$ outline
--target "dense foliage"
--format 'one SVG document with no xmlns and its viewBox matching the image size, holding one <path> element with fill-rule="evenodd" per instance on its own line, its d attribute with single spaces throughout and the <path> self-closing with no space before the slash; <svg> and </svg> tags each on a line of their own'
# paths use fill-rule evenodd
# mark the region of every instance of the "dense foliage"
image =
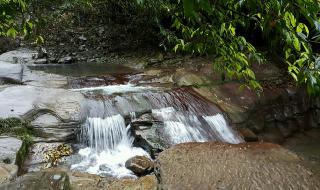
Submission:
<svg viewBox="0 0 320 190">
<path fill-rule="evenodd" d="M 258 1 L 256 0 L 240 0 L 218 1 L 203 0 L 199 1 L 193 0 L 184 0 L 172 4 L 168 10 L 172 16 L 173 23 L 171 28 L 167 28 L 164 32 L 168 37 L 168 41 L 175 42 L 174 51 L 185 51 L 197 54 L 214 54 L 216 57 L 214 64 L 215 67 L 226 72 L 227 76 L 234 78 L 244 79 L 252 88 L 261 88 L 259 84 L 255 79 L 255 75 L 251 68 L 251 63 L 256 62 L 262 62 L 264 59 L 253 44 L 261 45 L 268 47 L 268 51 L 278 53 L 283 59 L 283 63 L 287 63 L 288 72 L 298 84 L 306 84 L 309 94 L 320 95 L 320 58 L 318 52 L 320 48 L 316 46 L 320 41 L 320 2 L 316 0 L 297 0 L 299 1 L 285 0 L 281 1 L 275 0 Z"/>
<path fill-rule="evenodd" d="M 24 14 L 27 11 L 29 3 L 27 0 L 1 0 L 0 3 L 0 36 L 3 36 L 16 37 L 18 33 L 22 34 L 23 35 L 27 35 L 29 30 L 30 31 L 33 27 L 33 25 L 29 18 L 25 17 Z"/>
<path fill-rule="evenodd" d="M 244 84 L 258 90 L 262 88 L 252 69 L 252 63 L 264 63 L 270 53 L 281 56 L 280 62 L 286 67 L 290 76 L 300 85 L 306 85 L 309 93 L 315 95 L 320 95 L 320 59 L 319 55 L 320 31 L 320 2 L 316 0 L 230 0 L 226 1 L 200 0 L 161 0 L 157 1 L 143 0 L 118 1 L 114 0 L 61 0 L 57 1 L 23 0 L 2 0 L 0 4 L 1 12 L 0 35 L 14 36 L 20 32 L 24 36 L 33 28 L 33 24 L 25 17 L 24 12 L 37 9 L 42 6 L 49 7 L 53 4 L 59 4 L 59 8 L 65 9 L 80 8 L 82 17 L 88 11 L 94 12 L 96 16 L 100 14 L 102 20 L 129 20 L 134 25 L 129 29 L 139 35 L 139 31 L 149 29 L 162 34 L 162 39 L 158 42 L 166 50 L 172 50 L 176 52 L 186 52 L 198 55 L 209 55 L 214 56 L 214 67 L 230 78 L 242 80 Z M 260 51 L 262 46 L 268 51 Z"/>
</svg>

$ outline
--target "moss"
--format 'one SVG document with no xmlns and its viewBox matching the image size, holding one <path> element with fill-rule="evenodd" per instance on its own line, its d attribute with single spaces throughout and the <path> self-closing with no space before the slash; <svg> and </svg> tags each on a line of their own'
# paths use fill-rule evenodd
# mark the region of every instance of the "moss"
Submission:
<svg viewBox="0 0 320 190">
<path fill-rule="evenodd" d="M 18 118 L 9 118 L 5 119 L 0 119 L 0 135 L 7 134 L 16 136 L 21 138 L 22 140 L 24 137 L 25 136 L 30 136 L 34 133 L 32 133 L 32 129 L 30 123 L 22 120 Z"/>
<path fill-rule="evenodd" d="M 32 142 L 31 138 L 27 139 L 23 139 L 23 142 L 21 147 L 17 153 L 16 158 L 16 162 L 15 164 L 19 166 L 20 169 L 23 164 L 27 156 L 29 149 L 29 148 L 32 144 Z"/>
</svg>

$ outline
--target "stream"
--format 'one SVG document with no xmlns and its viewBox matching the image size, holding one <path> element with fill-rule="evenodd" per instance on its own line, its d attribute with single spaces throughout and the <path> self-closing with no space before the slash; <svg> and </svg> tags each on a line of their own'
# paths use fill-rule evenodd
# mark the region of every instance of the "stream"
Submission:
<svg viewBox="0 0 320 190">
<path fill-rule="evenodd" d="M 244 142 L 240 135 L 228 125 L 228 121 L 219 108 L 205 99 L 189 88 L 165 88 L 155 85 L 139 85 L 141 76 L 138 71 L 115 65 L 91 65 L 87 67 L 84 65 L 65 65 L 63 66 L 34 66 L 29 68 L 70 77 L 69 84 L 67 88 L 73 91 L 81 92 L 86 98 L 81 114 L 85 120 L 80 130 L 78 139 L 81 147 L 77 154 L 81 157 L 79 162 L 72 162 L 71 169 L 105 176 L 120 177 L 134 177 L 133 173 L 125 167 L 126 160 L 137 155 L 151 157 L 142 147 L 134 146 L 136 126 L 131 126 L 132 121 L 136 120 L 142 115 L 148 115 L 154 121 L 151 126 L 146 126 L 153 129 L 156 136 L 168 147 L 178 143 L 191 142 L 197 142 L 218 141 L 236 144 Z"/>
</svg>

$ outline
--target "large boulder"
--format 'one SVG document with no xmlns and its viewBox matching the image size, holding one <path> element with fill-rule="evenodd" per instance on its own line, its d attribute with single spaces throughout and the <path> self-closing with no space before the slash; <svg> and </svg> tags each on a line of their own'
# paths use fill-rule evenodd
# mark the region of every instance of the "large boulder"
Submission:
<svg viewBox="0 0 320 190">
<path fill-rule="evenodd" d="M 133 172 L 137 175 L 140 176 L 148 174 L 152 172 L 154 168 L 154 164 L 153 161 L 148 158 L 144 156 L 136 156 L 131 158 L 125 162 L 125 167 Z"/>
<path fill-rule="evenodd" d="M 177 145 L 161 153 L 158 158 L 155 171 L 160 181 L 161 189 L 183 190 L 186 189 L 272 189 L 320 189 L 320 183 L 311 172 L 303 166 L 298 156 L 276 144 L 264 143 L 251 143 L 234 145 L 219 143 L 209 142 L 207 143 L 189 143 Z"/>
</svg>

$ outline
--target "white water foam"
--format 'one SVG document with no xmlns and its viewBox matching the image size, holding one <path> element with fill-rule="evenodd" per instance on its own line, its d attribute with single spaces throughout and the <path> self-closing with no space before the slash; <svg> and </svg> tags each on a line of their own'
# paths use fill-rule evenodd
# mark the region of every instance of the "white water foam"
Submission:
<svg viewBox="0 0 320 190">
<path fill-rule="evenodd" d="M 241 138 L 237 137 L 235 132 L 228 126 L 226 121 L 222 114 L 216 114 L 218 115 L 210 116 L 202 116 L 206 121 L 209 125 L 213 131 L 215 131 L 221 141 L 231 143 L 233 144 L 237 144 L 242 142 Z"/>
<path fill-rule="evenodd" d="M 135 177 L 135 175 L 129 170 L 125 168 L 125 162 L 129 159 L 137 155 L 149 157 L 148 153 L 140 148 L 132 147 L 133 138 L 128 132 L 130 126 L 126 127 L 124 119 L 121 115 L 116 115 L 111 117 L 103 118 L 88 118 L 86 123 L 82 129 L 81 140 L 83 143 L 87 143 L 89 147 L 80 150 L 79 153 L 83 158 L 81 162 L 77 164 L 72 165 L 71 169 L 83 171 L 93 174 L 96 174 L 110 176 L 121 178 L 122 177 Z"/>
<path fill-rule="evenodd" d="M 83 88 L 77 89 L 71 89 L 74 91 L 81 91 L 85 92 L 92 91 L 101 91 L 104 93 L 109 95 L 117 93 L 137 92 L 142 92 L 146 90 L 150 90 L 155 89 L 154 87 L 138 86 L 129 83 L 127 84 L 113 85 L 94 87 Z"/>
<path fill-rule="evenodd" d="M 200 121 L 195 113 L 182 113 L 177 111 L 171 107 L 165 108 L 152 110 L 153 116 L 160 120 L 164 121 L 164 133 L 171 142 L 172 144 L 176 144 L 186 142 L 203 142 L 212 140 L 216 140 L 236 144 L 243 142 L 242 140 L 231 127 L 229 127 L 223 115 L 219 113 L 215 115 L 211 116 L 201 116 L 205 121 Z"/>
<path fill-rule="evenodd" d="M 171 121 L 165 121 L 164 124 L 164 128 L 166 135 L 170 138 L 172 143 L 175 144 L 186 142 L 204 142 L 207 140 L 200 132 L 197 128 L 186 125 L 181 122 Z"/>
</svg>

